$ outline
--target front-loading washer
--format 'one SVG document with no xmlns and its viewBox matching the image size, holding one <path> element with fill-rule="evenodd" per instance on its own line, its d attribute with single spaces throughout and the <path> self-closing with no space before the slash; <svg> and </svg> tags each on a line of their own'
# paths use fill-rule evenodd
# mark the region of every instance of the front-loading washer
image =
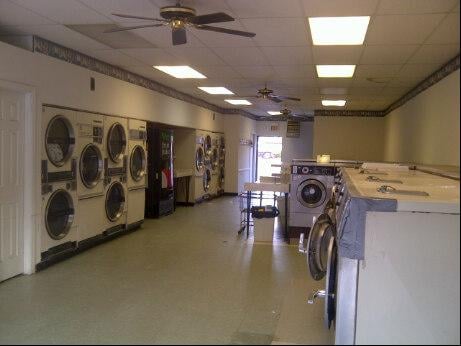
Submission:
<svg viewBox="0 0 461 346">
<path fill-rule="evenodd" d="M 77 213 L 78 207 L 78 199 L 74 184 L 72 181 L 52 183 L 46 191 L 42 195 L 41 218 L 40 247 L 40 254 L 39 265 L 51 263 L 64 257 L 74 252 L 77 248 L 79 239 L 80 239 Z"/>
<path fill-rule="evenodd" d="M 133 119 L 128 119 L 128 126 L 129 139 L 128 144 L 128 153 L 129 157 L 128 162 L 127 185 L 128 192 L 127 207 L 127 229 L 134 229 L 140 226 L 144 222 L 146 193 L 147 181 L 147 125 L 145 121 Z"/>
<path fill-rule="evenodd" d="M 105 229 L 104 206 L 104 157 L 105 153 L 104 130 L 104 116 L 98 114 L 79 112 L 77 115 L 77 146 L 79 154 L 78 166 L 77 193 L 79 201 L 79 212 L 82 216 L 79 223 L 80 237 L 79 246 L 85 247 L 88 244 L 100 239 Z"/>
<path fill-rule="evenodd" d="M 315 218 L 321 215 L 326 205 L 331 198 L 332 190 L 335 184 L 336 169 L 333 165 L 319 164 L 311 164 L 307 165 L 293 165 L 291 178 L 289 220 L 289 227 L 296 232 L 302 232 L 306 233 L 313 226 Z"/>
</svg>

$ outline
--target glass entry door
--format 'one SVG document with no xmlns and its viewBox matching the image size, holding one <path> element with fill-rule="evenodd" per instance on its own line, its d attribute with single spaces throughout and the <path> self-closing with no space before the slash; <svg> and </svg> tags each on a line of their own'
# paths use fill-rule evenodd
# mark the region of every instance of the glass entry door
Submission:
<svg viewBox="0 0 461 346">
<path fill-rule="evenodd" d="M 280 166 L 282 162 L 281 153 L 282 155 L 282 137 L 263 137 L 259 136 L 257 143 L 257 172 L 256 176 L 257 180 L 260 180 L 261 176 L 271 176 L 274 174 L 280 173 Z"/>
</svg>

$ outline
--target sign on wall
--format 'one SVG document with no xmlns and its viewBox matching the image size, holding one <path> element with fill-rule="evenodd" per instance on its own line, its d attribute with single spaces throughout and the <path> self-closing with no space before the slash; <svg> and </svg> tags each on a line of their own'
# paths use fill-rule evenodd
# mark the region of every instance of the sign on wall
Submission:
<svg viewBox="0 0 461 346">
<path fill-rule="evenodd" d="M 299 121 L 289 120 L 287 122 L 287 130 L 286 137 L 289 138 L 299 138 L 300 136 L 300 123 Z"/>
</svg>

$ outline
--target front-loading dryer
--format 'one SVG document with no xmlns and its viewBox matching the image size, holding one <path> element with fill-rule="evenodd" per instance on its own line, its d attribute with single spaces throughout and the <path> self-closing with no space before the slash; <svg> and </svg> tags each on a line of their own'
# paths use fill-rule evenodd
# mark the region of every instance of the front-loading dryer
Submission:
<svg viewBox="0 0 461 346">
<path fill-rule="evenodd" d="M 128 142 L 128 153 L 129 157 L 128 162 L 127 187 L 128 191 L 127 208 L 127 229 L 133 229 L 138 227 L 144 222 L 145 208 L 145 198 L 147 183 L 147 135 L 146 122 L 141 120 L 129 119 L 128 124 L 129 141 Z"/>
<path fill-rule="evenodd" d="M 104 118 L 104 136 L 106 143 L 106 149 L 105 168 L 107 176 L 125 175 L 127 172 L 127 143 L 128 133 L 127 135 L 128 120 L 125 118 L 106 116 Z"/>
<path fill-rule="evenodd" d="M 203 178 L 205 170 L 205 151 L 204 147 L 205 135 L 203 131 L 197 130 L 196 133 L 196 143 L 194 165 L 194 170 L 195 174 L 194 175 L 194 202 L 201 202 L 204 196 L 203 183 Z"/>
<path fill-rule="evenodd" d="M 79 225 L 80 233 L 80 239 L 79 246 L 83 247 L 101 238 L 106 226 L 104 215 L 104 159 L 105 153 L 104 130 L 104 115 L 81 112 L 77 114 L 77 146 L 79 154 L 78 166 L 77 193 L 79 201 L 79 214 L 82 215 Z"/>
<path fill-rule="evenodd" d="M 311 164 L 307 165 L 293 165 L 292 168 L 290 195 L 289 227 L 305 233 L 313 226 L 314 218 L 322 214 L 326 204 L 330 200 L 333 186 L 335 185 L 336 168 L 332 165 L 316 164 Z"/>
<path fill-rule="evenodd" d="M 220 195 L 224 194 L 225 184 L 225 160 L 226 152 L 225 143 L 225 139 L 223 134 L 220 134 L 219 139 L 218 145 L 219 147 L 219 170 L 218 191 L 218 195 Z"/>
<path fill-rule="evenodd" d="M 41 221 L 40 244 L 40 264 L 53 262 L 54 260 L 59 259 L 73 252 L 77 249 L 78 242 L 80 238 L 77 213 L 78 209 L 78 199 L 74 183 L 70 181 L 65 182 L 59 182 L 51 184 L 47 190 L 42 193 Z"/>
<path fill-rule="evenodd" d="M 213 133 L 212 138 L 212 144 L 210 162 L 210 167 L 212 175 L 210 185 L 210 196 L 217 196 L 219 187 L 220 172 L 219 161 L 219 141 L 220 137 L 219 134 Z"/>
</svg>

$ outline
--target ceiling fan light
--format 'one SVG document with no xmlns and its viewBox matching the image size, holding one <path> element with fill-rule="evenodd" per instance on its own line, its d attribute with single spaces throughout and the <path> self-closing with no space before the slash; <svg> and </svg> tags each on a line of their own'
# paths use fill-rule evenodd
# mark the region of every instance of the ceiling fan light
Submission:
<svg viewBox="0 0 461 346">
<path fill-rule="evenodd" d="M 268 111 L 267 113 L 272 116 L 275 116 L 283 114 L 279 111 Z"/>
<path fill-rule="evenodd" d="M 227 99 L 224 101 L 233 105 L 252 105 L 252 103 L 247 100 L 241 99 Z"/>
<path fill-rule="evenodd" d="M 316 65 L 317 73 L 319 78 L 352 78 L 354 74 L 356 66 L 357 65 Z"/>
<path fill-rule="evenodd" d="M 207 77 L 202 74 L 188 66 L 152 66 L 155 68 L 176 78 L 183 79 L 206 79 Z"/>
<path fill-rule="evenodd" d="M 313 42 L 314 45 L 363 45 L 370 20 L 370 16 L 356 16 L 354 17 L 314 17 L 308 18 Z"/>
<path fill-rule="evenodd" d="M 197 87 L 201 90 L 209 94 L 214 95 L 234 95 L 234 93 L 228 89 L 224 87 Z"/>
<path fill-rule="evenodd" d="M 323 106 L 331 106 L 340 107 L 344 107 L 346 103 L 346 100 L 323 100 L 321 101 Z"/>
</svg>

